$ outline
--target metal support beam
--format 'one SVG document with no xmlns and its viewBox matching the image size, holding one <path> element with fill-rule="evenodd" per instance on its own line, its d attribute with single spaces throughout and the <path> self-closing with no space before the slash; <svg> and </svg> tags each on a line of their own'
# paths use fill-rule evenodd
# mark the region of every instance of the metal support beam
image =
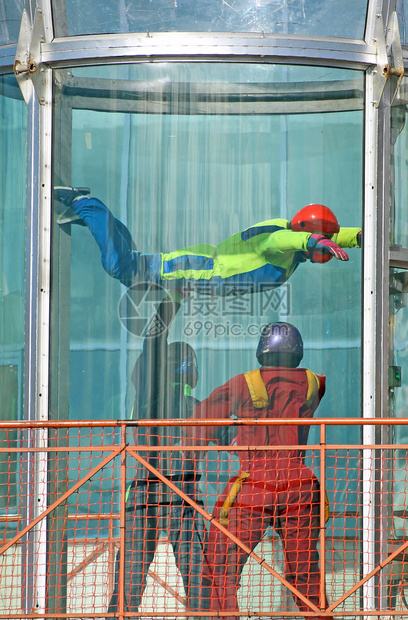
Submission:
<svg viewBox="0 0 408 620">
<path fill-rule="evenodd" d="M 14 71 L 24 99 L 28 105 L 34 90 L 41 105 L 45 105 L 46 97 L 46 88 L 45 69 L 41 62 L 41 45 L 45 40 L 45 32 L 42 11 L 37 7 L 35 11 L 34 24 L 31 24 L 30 19 L 26 10 L 23 11 L 16 56 L 14 63 Z"/>
<path fill-rule="evenodd" d="M 377 65 L 373 72 L 374 83 L 373 94 L 373 101 L 376 107 L 379 107 L 387 82 L 389 82 L 392 91 L 391 96 L 391 103 L 393 101 L 403 77 L 404 73 L 403 55 L 399 31 L 398 18 L 396 11 L 392 11 L 386 27 L 384 25 L 383 16 L 380 12 L 375 15 L 375 35 L 373 41 L 377 49 Z"/>
<path fill-rule="evenodd" d="M 363 340 L 362 344 L 363 382 L 363 418 L 376 418 L 376 330 L 377 312 L 376 269 L 377 191 L 378 114 L 374 91 L 377 86 L 376 76 L 372 72 L 368 72 L 366 79 L 365 153 L 364 232 L 363 304 Z M 362 544 L 362 574 L 363 578 L 371 573 L 375 566 L 374 511 L 375 504 L 374 463 L 374 451 L 368 448 L 363 450 L 362 497 L 362 527 L 365 534 Z M 370 579 L 363 585 L 363 610 L 375 610 L 375 586 L 374 579 Z M 363 431 L 363 444 L 372 446 L 375 442 L 375 427 L 365 425 Z"/>
</svg>

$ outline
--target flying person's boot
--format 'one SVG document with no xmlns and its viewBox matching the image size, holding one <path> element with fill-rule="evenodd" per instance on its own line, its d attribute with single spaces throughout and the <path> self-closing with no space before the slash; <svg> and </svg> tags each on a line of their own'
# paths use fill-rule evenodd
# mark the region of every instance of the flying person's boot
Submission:
<svg viewBox="0 0 408 620">
<path fill-rule="evenodd" d="M 79 216 L 72 208 L 73 201 L 85 196 L 89 196 L 90 192 L 90 189 L 86 187 L 63 187 L 59 186 L 54 188 L 54 198 L 58 224 L 66 224 L 75 222 L 80 225 L 85 225 Z"/>
</svg>

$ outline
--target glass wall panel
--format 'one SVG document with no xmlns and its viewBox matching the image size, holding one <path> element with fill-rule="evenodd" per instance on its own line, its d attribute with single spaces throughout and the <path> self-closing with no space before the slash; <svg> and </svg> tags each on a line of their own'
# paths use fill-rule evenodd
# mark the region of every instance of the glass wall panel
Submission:
<svg viewBox="0 0 408 620">
<path fill-rule="evenodd" d="M 404 418 L 408 417 L 407 395 L 408 385 L 408 359 L 407 355 L 408 347 L 407 331 L 408 325 L 407 297 L 408 285 L 408 271 L 401 269 L 392 269 L 390 275 L 390 344 L 389 367 L 389 413 L 391 417 Z M 392 486 L 393 510 L 393 538 L 404 540 L 408 529 L 408 515 L 406 510 L 407 502 L 407 484 L 408 480 L 407 457 L 408 453 L 406 448 L 400 447 L 394 454 L 391 480 Z M 394 443 L 402 444 L 408 444 L 408 437 L 407 426 L 399 425 L 391 428 L 391 437 Z"/>
<path fill-rule="evenodd" d="M 393 146 L 392 155 L 393 188 L 392 195 L 391 230 L 391 236 L 390 240 L 391 244 L 399 245 L 404 247 L 408 247 L 408 226 L 406 214 L 406 198 L 408 187 L 408 160 L 407 156 L 408 138 L 408 127 L 406 121 L 408 98 L 408 79 L 403 79 L 398 95 L 394 101 L 391 118 L 392 126 L 392 133 L 391 137 Z"/>
<path fill-rule="evenodd" d="M 351 72 L 300 67 L 183 64 L 83 69 L 60 73 L 57 113 L 62 120 L 56 127 L 61 144 L 56 145 L 59 174 L 56 184 L 89 187 L 91 195 L 99 198 L 127 225 L 138 248 L 145 253 L 169 251 L 203 242 L 216 244 L 254 223 L 277 217 L 290 218 L 301 207 L 314 201 L 330 205 L 343 226 L 361 225 L 362 79 Z M 117 418 L 116 398 L 128 379 L 120 376 L 122 347 L 133 349 L 135 357 L 143 342 L 143 326 L 129 328 L 119 303 L 126 290 L 116 279 L 107 277 L 100 263 L 100 252 L 85 226 L 72 225 L 68 230 L 71 235 L 71 355 L 90 357 L 90 367 L 76 360 L 69 371 L 76 373 L 70 417 Z M 301 265 L 278 295 L 287 297 L 284 305 L 272 306 L 256 295 L 250 298 L 250 308 L 244 312 L 253 322 L 288 315 L 307 331 L 311 360 L 327 360 L 322 348 L 359 349 L 360 332 L 358 314 L 360 271 L 360 251 L 351 249 L 349 262 L 332 261 L 326 266 L 307 264 Z M 219 352 L 235 345 L 244 350 L 250 364 L 258 332 L 248 341 L 227 331 L 229 311 L 217 296 L 212 309 L 194 308 L 191 297 L 184 302 L 172 325 L 175 336 L 191 338 L 200 350 L 220 339 Z M 223 353 L 222 376 L 211 360 L 197 389 L 199 398 L 237 370 L 237 357 Z M 334 397 L 326 415 L 359 414 L 359 406 L 347 406 Z M 226 324 L 222 337 L 215 333 L 215 326 L 199 329 L 207 315 Z M 103 372 L 105 394 L 93 394 L 88 380 L 99 383 Z M 345 283 L 341 295 L 332 296 L 333 283 L 340 276 Z M 359 372 L 352 371 L 354 390 L 358 398 Z M 64 106 L 72 106 L 70 124 L 61 112 Z M 106 366 L 106 342 L 115 361 Z M 316 102 L 302 102 L 321 89 Z M 342 87 L 345 99 L 334 99 Z M 103 352 L 95 354 L 95 343 Z M 297 114 L 283 114 L 284 109 Z M 87 367 L 86 378 L 80 376 Z"/>
<path fill-rule="evenodd" d="M 17 42 L 20 28 L 21 19 L 25 3 L 24 0 L 1 0 L 0 5 L 0 46 L 15 43 Z"/>
<path fill-rule="evenodd" d="M 152 0 L 148 3 L 144 0 L 127 0 L 115 3 L 105 1 L 83 0 L 53 0 L 54 12 L 54 27 L 58 36 L 128 32 L 193 31 L 220 32 L 261 32 L 281 34 L 296 34 L 306 36 L 326 36 L 356 39 L 363 39 L 367 7 L 367 0 L 344 0 L 340 3 L 336 0 L 293 0 L 289 3 L 278 0 L 232 0 L 228 2 L 220 0 Z M 66 19 L 61 17 L 66 10 Z M 65 26 L 68 30 L 62 31 Z"/>
<path fill-rule="evenodd" d="M 408 98 L 408 80 L 404 79 L 394 102 L 391 113 L 392 142 L 391 159 L 391 177 L 392 183 L 391 206 L 391 221 L 390 242 L 395 255 L 400 258 L 399 264 L 404 267 L 405 252 L 408 247 L 408 233 L 406 200 L 408 164 L 407 154 L 408 142 L 408 130 L 406 122 Z M 390 277 L 390 341 L 389 364 L 389 413 L 391 417 L 403 418 L 408 416 L 407 401 L 408 378 L 407 353 L 407 329 L 408 323 L 407 302 L 408 278 L 407 263 L 404 268 L 391 268 Z M 395 451 L 391 478 L 394 516 L 393 521 L 393 536 L 397 539 L 405 538 L 408 528 L 408 517 L 406 513 L 407 495 L 407 452 L 404 448 Z M 400 444 L 408 444 L 407 426 L 402 425 L 393 427 L 391 436 L 394 442 Z"/>
<path fill-rule="evenodd" d="M 408 5 L 407 0 L 397 0 L 397 11 L 400 31 L 401 41 L 402 44 L 405 45 L 408 43 L 408 34 L 407 30 L 408 18 Z"/>
<path fill-rule="evenodd" d="M 22 418 L 24 333 L 25 243 L 25 212 L 26 108 L 16 81 L 14 75 L 0 76 L 0 271 L 1 276 L 0 291 L 0 421 L 14 421 Z M 17 454 L 2 451 L 0 455 L 0 524 L 3 516 L 17 511 L 20 500 L 16 484 L 19 470 Z M 9 430 L 0 433 L 0 446 L 2 448 L 16 448 L 17 431 Z M 8 529 L 13 529 L 16 525 L 8 523 Z"/>
<path fill-rule="evenodd" d="M 107 419 L 190 417 L 194 400 L 184 410 L 168 405 L 187 375 L 185 397 L 200 401 L 237 374 L 259 367 L 255 353 L 263 327 L 271 321 L 290 321 L 300 330 L 304 341 L 303 365 L 327 377 L 326 393 L 315 415 L 323 417 L 360 417 L 361 369 L 361 252 L 356 241 L 362 215 L 363 125 L 364 76 L 357 72 L 318 67 L 209 63 L 165 63 L 85 68 L 55 71 L 54 186 L 78 188 L 74 191 L 55 189 L 53 211 L 53 274 L 52 322 L 57 334 L 52 351 L 52 416 L 72 419 Z M 287 225 L 297 211 L 311 202 L 330 206 L 341 224 L 341 236 L 332 238 L 346 248 L 350 261 L 332 260 L 326 264 L 307 260 L 309 233 L 291 231 Z M 331 536 L 351 534 L 355 539 L 358 473 L 357 457 L 339 452 L 326 460 L 329 497 L 337 516 L 328 525 Z M 108 536 L 108 522 L 97 521 L 101 513 L 110 512 L 120 480 L 110 475 L 91 483 L 86 492 L 75 497 L 74 513 L 90 510 L 95 521 L 85 519 L 76 526 L 96 537 Z M 197 465 L 207 509 L 212 510 L 220 487 L 239 466 L 238 457 L 216 450 L 209 459 Z M 328 443 L 354 444 L 361 440 L 354 427 L 335 426 L 328 428 Z M 70 446 L 113 442 L 113 437 L 94 435 L 89 430 L 70 438 Z M 162 443 L 178 444 L 182 430 L 177 427 Z M 69 477 L 79 479 L 78 459 L 70 459 Z M 311 450 L 307 460 L 319 475 L 318 461 Z M 310 429 L 309 444 L 320 443 L 318 430 Z M 215 437 L 223 445 L 232 442 L 234 435 Z M 281 249 L 275 234 L 282 231 L 287 236 Z M 277 250 L 259 249 L 260 237 Z M 164 455 L 159 465 L 167 472 L 169 465 Z M 194 350 L 197 357 L 198 378 L 194 372 Z M 80 471 L 90 463 L 82 457 Z M 179 342 L 188 343 L 191 348 L 186 352 Z"/>
</svg>

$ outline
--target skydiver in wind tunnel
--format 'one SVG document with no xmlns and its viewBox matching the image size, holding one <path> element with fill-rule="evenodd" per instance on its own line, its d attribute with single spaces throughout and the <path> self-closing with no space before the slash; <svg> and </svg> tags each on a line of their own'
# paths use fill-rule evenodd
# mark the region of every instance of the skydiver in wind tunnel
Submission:
<svg viewBox="0 0 408 620">
<path fill-rule="evenodd" d="M 360 228 L 341 228 L 334 213 L 325 205 L 313 204 L 301 208 L 290 221 L 283 219 L 272 219 L 259 223 L 231 236 L 216 246 L 201 244 L 170 252 L 149 254 L 138 251 L 131 243 L 130 233 L 100 200 L 90 196 L 86 188 L 57 188 L 54 189 L 54 198 L 66 207 L 64 216 L 67 221 L 75 220 L 88 227 L 100 249 L 102 264 L 107 273 L 127 286 L 142 282 L 159 284 L 171 290 L 194 290 L 200 293 L 224 296 L 234 294 L 253 293 L 279 287 L 287 281 L 300 264 L 309 260 L 315 263 L 325 263 L 334 258 L 346 262 L 349 258 L 343 248 L 361 247 L 362 233 Z"/>
</svg>

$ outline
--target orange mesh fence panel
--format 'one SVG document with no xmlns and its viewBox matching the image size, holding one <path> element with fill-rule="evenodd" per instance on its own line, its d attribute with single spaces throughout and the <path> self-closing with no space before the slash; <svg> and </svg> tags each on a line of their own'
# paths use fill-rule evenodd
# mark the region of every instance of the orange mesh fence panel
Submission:
<svg viewBox="0 0 408 620">
<path fill-rule="evenodd" d="M 0 550 L 0 618 L 44 618 L 227 617 L 354 618 L 373 615 L 407 617 L 408 550 L 407 476 L 406 446 L 342 446 L 321 442 L 307 446 L 236 445 L 234 434 L 224 432 L 211 444 L 196 446 L 181 439 L 186 422 L 68 423 L 0 428 L 1 541 Z M 310 422 L 323 429 L 321 439 L 325 437 L 323 421 Z M 363 421 L 355 422 L 357 440 Z M 234 425 L 211 422 L 221 427 L 231 430 Z M 376 609 L 368 609 L 368 600 L 376 600 Z M 275 422 L 262 421 L 265 430 Z"/>
</svg>

